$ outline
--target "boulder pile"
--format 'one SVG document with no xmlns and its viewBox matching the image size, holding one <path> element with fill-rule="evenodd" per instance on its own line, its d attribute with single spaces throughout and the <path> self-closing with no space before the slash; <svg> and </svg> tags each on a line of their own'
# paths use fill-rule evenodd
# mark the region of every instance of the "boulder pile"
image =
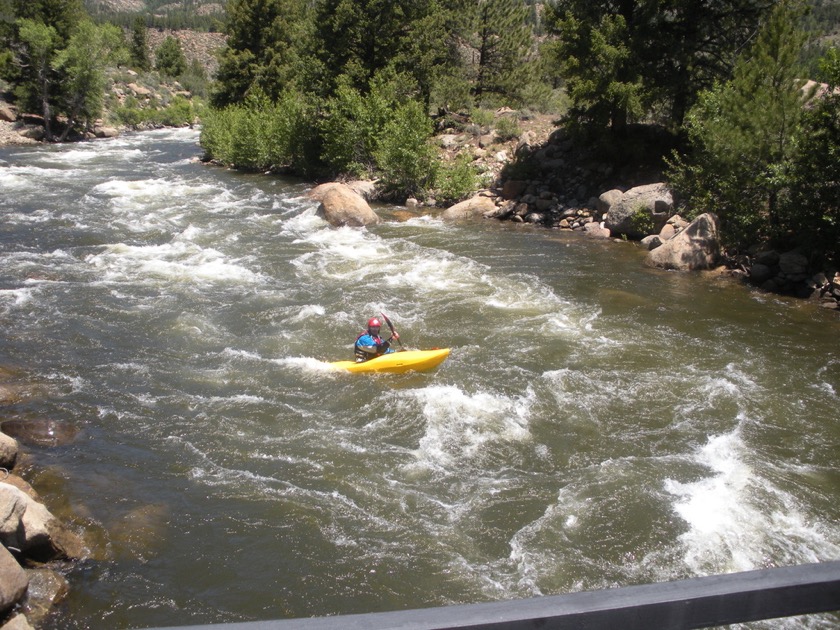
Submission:
<svg viewBox="0 0 840 630">
<path fill-rule="evenodd" d="M 690 222 L 677 215 L 672 193 L 663 182 L 647 184 L 624 190 L 613 188 L 582 203 L 576 198 L 565 197 L 552 191 L 542 180 L 507 180 L 500 187 L 483 191 L 471 198 L 445 210 L 441 217 L 450 220 L 466 220 L 474 218 L 491 218 L 579 232 L 590 237 L 636 241 L 648 252 L 646 263 L 654 267 L 678 271 L 708 270 L 724 265 L 737 277 L 766 291 L 818 301 L 825 308 L 840 310 L 840 272 L 827 273 L 816 269 L 814 264 L 800 251 L 758 251 L 747 256 L 727 257 L 721 249 L 719 219 L 714 213 L 705 213 Z M 585 184 L 580 184 L 578 193 L 587 192 Z"/>
<path fill-rule="evenodd" d="M 23 457 L 18 440 L 5 432 L 5 422 L 0 425 L 0 479 L 0 630 L 30 630 L 39 624 L 53 606 L 59 603 L 68 593 L 68 585 L 60 570 L 66 561 L 83 559 L 91 555 L 82 537 L 50 512 L 32 486 L 15 472 L 20 468 Z M 17 399 L 21 391 L 17 386 L 0 382 L 0 404 L 10 403 Z M 0 368 L 0 378 L 8 375 Z"/>
</svg>

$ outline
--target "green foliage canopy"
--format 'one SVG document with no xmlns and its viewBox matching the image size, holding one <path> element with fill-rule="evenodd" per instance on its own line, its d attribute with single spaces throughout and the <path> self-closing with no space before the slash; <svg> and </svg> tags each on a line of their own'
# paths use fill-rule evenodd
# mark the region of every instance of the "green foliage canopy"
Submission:
<svg viewBox="0 0 840 630">
<path fill-rule="evenodd" d="M 758 23 L 774 4 L 773 0 L 723 0 L 711 3 L 694 0 L 560 0 L 546 6 L 546 25 L 558 38 L 554 53 L 573 102 L 572 116 L 576 120 L 595 129 L 611 128 L 620 131 L 631 121 L 640 119 L 656 109 L 661 111 L 665 122 L 678 127 L 698 92 L 729 76 L 734 58 L 755 33 Z"/>
<path fill-rule="evenodd" d="M 701 94 L 699 102 L 690 112 L 687 123 L 692 149 L 688 157 L 675 160 L 670 175 L 675 186 L 685 197 L 688 204 L 698 212 L 712 210 L 720 215 L 730 239 L 737 245 L 759 238 L 777 237 L 787 229 L 785 197 L 788 186 L 786 171 L 796 152 L 803 110 L 802 85 L 795 63 L 804 41 L 803 33 L 796 27 L 803 8 L 794 0 L 782 0 L 770 16 L 754 43 L 738 60 L 731 80 Z"/>
<path fill-rule="evenodd" d="M 106 85 L 105 71 L 107 67 L 127 59 L 122 30 L 112 25 L 96 25 L 86 19 L 78 24 L 66 47 L 57 53 L 53 62 L 53 67 L 64 75 L 64 99 L 63 110 L 69 119 L 59 140 L 64 141 L 72 128 L 81 120 L 87 127 L 94 120 L 101 115 Z"/>
</svg>

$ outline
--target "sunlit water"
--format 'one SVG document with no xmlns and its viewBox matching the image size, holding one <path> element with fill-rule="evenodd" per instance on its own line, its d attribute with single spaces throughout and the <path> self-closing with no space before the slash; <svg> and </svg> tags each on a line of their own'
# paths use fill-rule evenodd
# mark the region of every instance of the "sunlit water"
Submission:
<svg viewBox="0 0 840 630">
<path fill-rule="evenodd" d="M 594 241 L 560 232 L 487 222 L 455 226 L 427 216 L 397 222 L 394 207 L 376 208 L 386 222 L 370 229 L 334 229 L 319 219 L 302 183 L 200 165 L 196 131 L 153 132 L 91 144 L 0 150 L 0 260 L 0 364 L 22 370 L 42 393 L 4 411 L 4 418 L 50 418 L 80 427 L 76 443 L 54 449 L 29 447 L 51 506 L 98 533 L 104 553 L 65 570 L 73 590 L 48 625 L 57 628 L 143 627 L 365 612 L 528 597 L 840 558 L 840 413 L 840 325 L 835 315 L 716 279 L 648 270 L 635 245 Z M 352 357 L 352 343 L 368 316 L 389 314 L 408 347 L 452 347 L 451 357 L 433 373 L 369 377 L 330 372 L 324 362 Z M 770 627 L 834 627 L 839 618 L 831 615 L 766 624 Z"/>
</svg>

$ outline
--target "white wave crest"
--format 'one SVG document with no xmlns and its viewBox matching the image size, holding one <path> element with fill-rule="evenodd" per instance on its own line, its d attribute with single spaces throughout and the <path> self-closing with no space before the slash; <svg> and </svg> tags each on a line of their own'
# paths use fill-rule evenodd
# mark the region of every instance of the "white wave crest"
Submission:
<svg viewBox="0 0 840 630">
<path fill-rule="evenodd" d="M 767 566 L 767 558 L 775 558 L 774 564 L 812 562 L 838 556 L 840 548 L 823 527 L 808 517 L 795 496 L 761 477 L 747 462 L 749 452 L 738 429 L 728 434 L 714 436 L 694 455 L 697 462 L 711 469 L 713 475 L 697 481 L 684 483 L 669 479 L 665 481 L 665 490 L 677 498 L 672 508 L 688 524 L 688 530 L 679 537 L 684 549 L 684 562 L 693 573 L 700 575 L 752 570 Z"/>
<path fill-rule="evenodd" d="M 89 256 L 85 259 L 87 263 L 103 272 L 105 280 L 114 282 L 129 281 L 146 281 L 150 279 L 183 282 L 257 283 L 260 279 L 260 275 L 250 270 L 238 261 L 230 259 L 220 252 L 211 248 L 203 248 L 191 243 L 178 242 L 170 244 L 147 246 L 133 246 L 120 243 L 108 246 L 101 254 Z"/>
<path fill-rule="evenodd" d="M 530 412 L 534 396 L 532 390 L 522 396 L 510 397 L 499 394 L 481 393 L 470 395 L 453 386 L 436 386 L 413 391 L 414 398 L 422 405 L 422 412 L 426 422 L 426 430 L 415 452 L 417 466 L 434 469 L 448 469 L 458 462 L 478 456 L 484 447 L 497 442 L 522 441 L 530 438 L 529 424 Z"/>
</svg>

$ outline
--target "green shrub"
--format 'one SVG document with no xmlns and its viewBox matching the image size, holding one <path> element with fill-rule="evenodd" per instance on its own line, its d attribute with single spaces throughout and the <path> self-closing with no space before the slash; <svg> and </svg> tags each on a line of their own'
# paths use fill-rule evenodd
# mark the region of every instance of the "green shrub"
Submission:
<svg viewBox="0 0 840 630">
<path fill-rule="evenodd" d="M 645 235 L 653 234 L 655 230 L 655 223 L 650 211 L 648 209 L 643 203 L 634 208 L 631 217 L 631 223 L 634 229 L 638 232 Z"/>
<path fill-rule="evenodd" d="M 193 59 L 185 71 L 177 78 L 180 84 L 195 97 L 206 99 L 209 93 L 209 81 L 205 69 L 197 59 Z"/>
<path fill-rule="evenodd" d="M 187 62 L 182 49 L 180 41 L 176 38 L 170 35 L 162 43 L 156 50 L 156 57 L 155 68 L 164 75 L 172 77 L 177 77 L 183 74 L 187 69 Z"/>
<path fill-rule="evenodd" d="M 462 77 L 452 74 L 447 74 L 438 77 L 432 86 L 430 98 L 431 104 L 436 108 L 441 108 L 447 111 L 468 111 L 471 107 L 473 103 L 473 98 L 469 81 Z"/>
<path fill-rule="evenodd" d="M 283 92 L 278 101 L 264 110 L 263 129 L 261 140 L 263 147 L 262 153 L 266 161 L 266 166 L 272 168 L 289 166 L 304 173 L 309 167 L 308 147 L 314 140 L 311 110 L 302 94 L 292 91 Z"/>
<path fill-rule="evenodd" d="M 356 89 L 345 82 L 337 90 L 335 96 L 328 101 L 320 129 L 323 140 L 322 160 L 334 172 L 357 176 L 371 176 L 375 166 L 375 156 L 379 138 L 393 111 L 394 103 L 386 95 L 383 90 L 372 89 L 367 95 L 363 95 Z"/>
<path fill-rule="evenodd" d="M 472 123 L 478 127 L 478 134 L 485 133 L 492 125 L 494 121 L 494 112 L 480 108 L 476 108 L 471 111 L 470 116 Z"/>
<path fill-rule="evenodd" d="M 184 126 L 192 123 L 196 117 L 192 102 L 182 95 L 176 95 L 167 107 L 155 113 L 157 121 L 164 125 L 171 126 Z"/>
<path fill-rule="evenodd" d="M 258 141 L 259 131 L 258 113 L 243 106 L 232 106 L 222 110 L 213 110 L 204 116 L 200 141 L 209 157 L 228 165 L 246 169 L 255 169 L 261 166 Z"/>
<path fill-rule="evenodd" d="M 495 127 L 496 136 L 502 142 L 514 139 L 520 137 L 521 130 L 517 119 L 509 116 L 504 116 L 497 121 Z"/>
<path fill-rule="evenodd" d="M 202 114 L 202 128 L 200 143 L 208 157 L 233 167 L 264 170 L 291 167 L 300 172 L 307 172 L 312 166 L 311 147 L 316 141 L 312 122 L 313 116 L 312 111 L 301 94 L 290 91 L 282 93 L 276 104 L 257 92 L 249 97 L 245 104 L 232 106 L 223 109 L 207 108 Z"/>
<path fill-rule="evenodd" d="M 453 162 L 440 166 L 437 175 L 437 200 L 447 203 L 456 203 L 468 197 L 480 187 L 479 174 L 471 156 L 467 154 L 461 154 Z"/>
<path fill-rule="evenodd" d="M 122 105 L 116 105 L 111 111 L 111 116 L 117 124 L 125 125 L 130 128 L 136 128 L 148 120 L 149 110 L 143 109 L 135 97 L 131 96 L 127 96 Z"/>
<path fill-rule="evenodd" d="M 421 104 L 415 101 L 408 101 L 396 110 L 392 118 L 384 127 L 375 156 L 381 175 L 383 189 L 388 193 L 402 197 L 421 196 L 433 185 L 437 163 L 436 152 L 430 142 L 432 131 L 431 122 Z"/>
</svg>

